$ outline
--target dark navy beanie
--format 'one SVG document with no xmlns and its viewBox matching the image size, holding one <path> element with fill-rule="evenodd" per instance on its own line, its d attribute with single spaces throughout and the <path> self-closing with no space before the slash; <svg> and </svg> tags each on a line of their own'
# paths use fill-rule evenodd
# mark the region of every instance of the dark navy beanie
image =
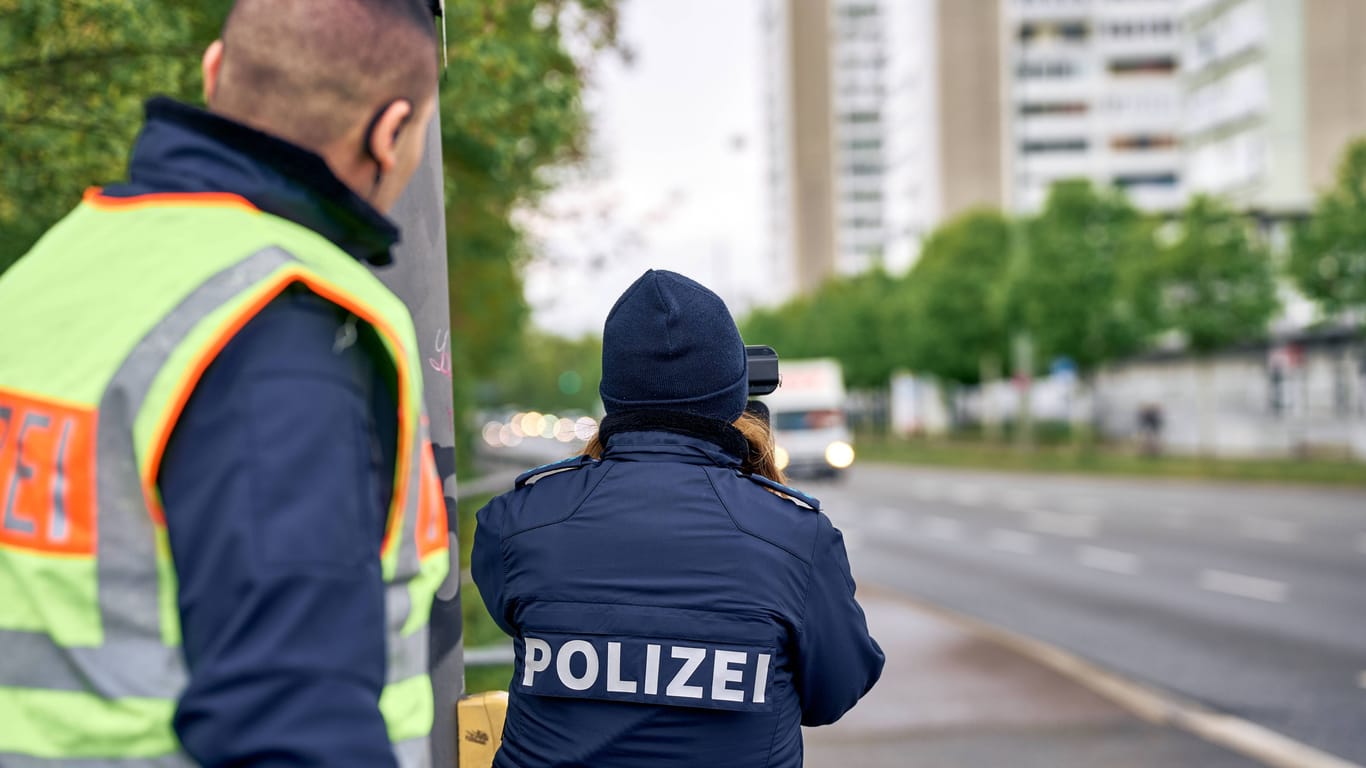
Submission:
<svg viewBox="0 0 1366 768">
<path fill-rule="evenodd" d="M 724 302 L 715 293 L 685 276 L 664 270 L 649 270 L 626 290 L 607 315 L 603 335 L 601 397 L 608 414 L 630 409 L 648 409 L 682 412 L 730 423 L 742 414 L 748 399 L 748 375 L 745 349 L 738 330 Z"/>
</svg>

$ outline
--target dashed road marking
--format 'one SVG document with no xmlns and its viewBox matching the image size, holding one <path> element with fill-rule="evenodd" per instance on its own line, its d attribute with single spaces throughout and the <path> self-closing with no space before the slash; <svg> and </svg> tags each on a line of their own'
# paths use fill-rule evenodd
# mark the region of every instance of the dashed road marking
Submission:
<svg viewBox="0 0 1366 768">
<path fill-rule="evenodd" d="M 1287 543 L 1295 541 L 1299 536 L 1299 526 L 1295 523 L 1290 521 L 1264 518 L 1247 518 L 1240 523 L 1240 531 L 1244 537 L 1270 542 L 1281 543 Z"/>
<path fill-rule="evenodd" d="M 1269 579 L 1218 570 L 1204 570 L 1199 577 L 1199 586 L 1208 591 L 1215 592 L 1270 602 L 1280 603 L 1286 600 L 1290 588 L 1285 583 Z"/>
<path fill-rule="evenodd" d="M 1184 529 L 1189 527 L 1189 514 L 1184 508 L 1174 507 L 1166 510 L 1163 519 L 1163 524 L 1167 527 L 1175 529 Z"/>
<path fill-rule="evenodd" d="M 1036 507 L 1036 502 L 1034 494 L 1026 491 L 1008 491 L 1003 496 L 1001 502 L 1004 506 L 1012 510 L 1024 512 Z"/>
<path fill-rule="evenodd" d="M 927 501 L 931 501 L 939 499 L 942 495 L 939 487 L 929 482 L 922 482 L 914 485 L 911 492 L 919 499 Z"/>
<path fill-rule="evenodd" d="M 962 484 L 954 486 L 951 493 L 951 498 L 954 503 L 962 506 L 973 507 L 980 507 L 983 503 L 985 499 L 985 493 L 979 486 L 965 485 Z"/>
<path fill-rule="evenodd" d="M 1044 510 L 1032 510 L 1027 514 L 1026 527 L 1036 532 L 1070 538 L 1094 538 L 1098 527 L 1098 518 L 1094 515 L 1057 513 Z"/>
<path fill-rule="evenodd" d="M 1357 551 L 1363 554 L 1366 554 L 1366 533 L 1359 535 L 1357 542 Z"/>
<path fill-rule="evenodd" d="M 1080 547 L 1078 551 L 1078 560 L 1084 566 L 1117 574 L 1130 575 L 1137 573 L 1141 564 L 1140 558 L 1135 554 L 1116 550 L 1088 545 Z"/>
<path fill-rule="evenodd" d="M 1033 554 L 1037 548 L 1037 541 L 1033 535 L 1023 532 L 1005 529 L 995 529 L 990 532 L 988 542 L 991 547 L 998 550 L 1020 554 Z"/>
<path fill-rule="evenodd" d="M 1366 671 L 1362 671 L 1358 676 L 1357 683 L 1360 688 L 1366 689 Z"/>
<path fill-rule="evenodd" d="M 1103 500 L 1093 497 L 1074 497 L 1066 500 L 1065 504 L 1070 510 L 1080 513 L 1093 513 L 1098 512 L 1105 508 L 1106 504 Z"/>
<path fill-rule="evenodd" d="M 869 524 L 874 530 L 887 531 L 897 530 L 901 528 L 905 515 L 901 510 L 889 507 L 875 507 L 869 517 Z"/>
<path fill-rule="evenodd" d="M 924 533 L 931 538 L 947 541 L 955 541 L 962 538 L 962 525 L 960 521 L 951 518 L 937 517 L 931 517 L 924 520 L 923 527 Z"/>
</svg>

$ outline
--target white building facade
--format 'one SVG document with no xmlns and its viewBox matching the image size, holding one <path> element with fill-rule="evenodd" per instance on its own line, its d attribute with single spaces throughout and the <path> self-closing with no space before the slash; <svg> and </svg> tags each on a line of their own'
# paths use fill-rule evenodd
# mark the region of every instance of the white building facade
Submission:
<svg viewBox="0 0 1366 768">
<path fill-rule="evenodd" d="M 1181 147 L 1180 9 L 1178 0 L 1006 0 L 1004 23 L 1006 109 L 1004 131 L 1008 207 L 1018 211 L 1033 212 L 1042 206 L 1052 183 L 1079 177 L 1121 188 L 1138 207 L 1156 212 L 1176 209 L 1184 202 Z"/>
</svg>

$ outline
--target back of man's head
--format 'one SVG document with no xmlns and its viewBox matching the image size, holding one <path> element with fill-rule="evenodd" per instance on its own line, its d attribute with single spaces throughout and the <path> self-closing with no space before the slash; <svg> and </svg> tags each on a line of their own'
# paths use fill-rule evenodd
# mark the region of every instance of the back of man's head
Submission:
<svg viewBox="0 0 1366 768">
<path fill-rule="evenodd" d="M 439 45 L 431 15 L 424 0 L 237 0 L 224 26 L 221 70 L 210 103 L 211 110 L 318 152 L 365 124 L 380 109 L 397 98 L 406 100 L 416 109 L 435 94 Z"/>
</svg>

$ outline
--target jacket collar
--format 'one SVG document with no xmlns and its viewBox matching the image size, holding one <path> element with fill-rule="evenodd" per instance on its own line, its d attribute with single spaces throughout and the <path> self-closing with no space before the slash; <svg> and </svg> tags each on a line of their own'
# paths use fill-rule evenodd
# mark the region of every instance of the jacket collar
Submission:
<svg viewBox="0 0 1366 768">
<path fill-rule="evenodd" d="M 159 96 L 146 102 L 146 121 L 132 152 L 128 184 L 106 187 L 104 194 L 120 197 L 159 192 L 228 192 L 240 195 L 265 212 L 293 221 L 323 236 L 353 256 L 376 266 L 392 263 L 391 248 L 400 240 L 397 226 L 338 179 L 319 155 L 233 120 Z"/>
<path fill-rule="evenodd" d="M 607 439 L 602 459 L 645 462 L 672 462 L 706 466 L 741 467 L 741 459 L 713 442 L 702 438 L 662 431 L 630 431 L 612 434 Z"/>
</svg>

